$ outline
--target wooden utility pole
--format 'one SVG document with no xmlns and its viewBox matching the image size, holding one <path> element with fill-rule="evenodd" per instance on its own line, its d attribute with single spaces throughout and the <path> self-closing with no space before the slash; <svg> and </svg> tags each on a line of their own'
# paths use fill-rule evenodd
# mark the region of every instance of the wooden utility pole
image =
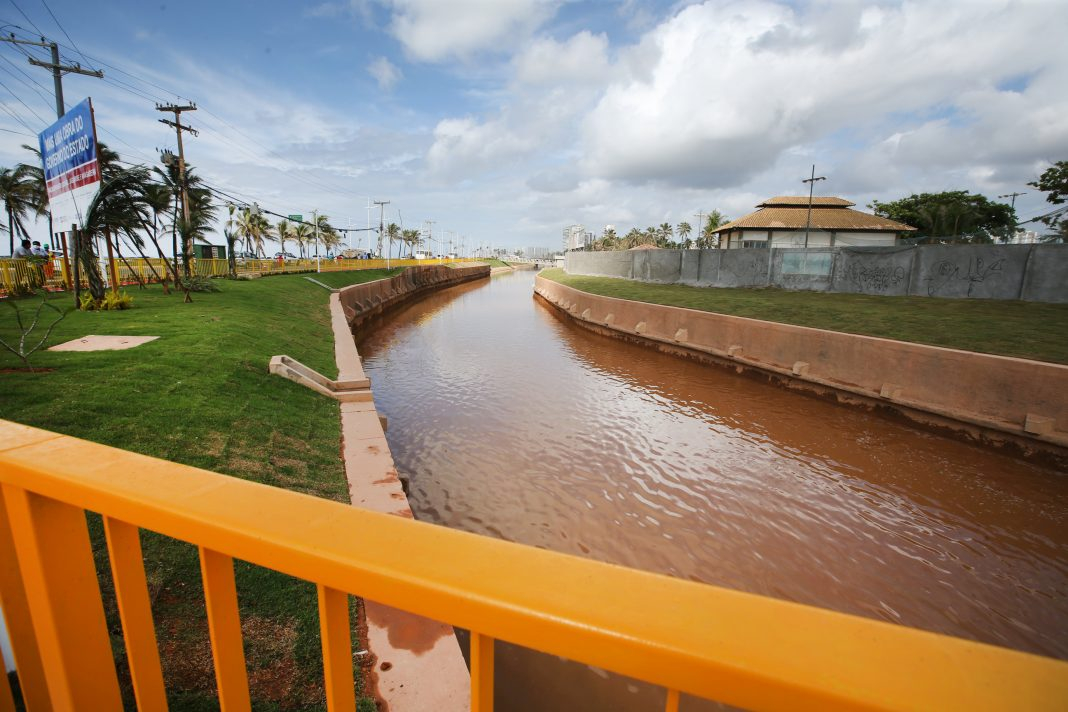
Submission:
<svg viewBox="0 0 1068 712">
<path fill-rule="evenodd" d="M 171 121 L 167 119 L 160 119 L 159 121 L 176 129 L 178 150 L 178 160 L 181 202 L 183 219 L 187 229 L 190 223 L 190 216 L 182 134 L 186 130 L 196 137 L 199 133 L 191 127 L 182 125 L 180 118 L 182 111 L 196 111 L 196 104 L 182 105 L 168 104 L 164 105 L 156 104 L 157 111 L 174 113 L 175 119 Z M 185 237 L 183 235 L 183 256 L 184 268 L 187 278 L 189 274 L 189 261 L 190 255 L 187 254 L 187 246 Z"/>
<path fill-rule="evenodd" d="M 61 64 L 57 42 L 49 42 L 43 36 L 40 42 L 16 39 L 13 34 L 8 37 L 1 37 L 0 41 L 12 43 L 42 47 L 50 49 L 51 55 L 51 62 L 42 61 L 32 57 L 28 60 L 30 64 L 51 70 L 53 75 L 57 118 L 61 118 L 65 113 L 62 85 L 62 74 L 71 73 L 103 78 L 104 74 L 102 70 L 88 70 L 83 68 L 77 63 L 69 65 Z"/>
<path fill-rule="evenodd" d="M 805 237 L 804 248 L 808 248 L 809 235 L 811 222 L 811 216 L 813 196 L 813 188 L 816 181 L 826 180 L 826 176 L 816 177 L 814 171 L 815 166 L 813 164 L 810 178 L 802 181 L 804 183 L 808 183 L 810 188 L 805 233 Z"/>
<path fill-rule="evenodd" d="M 67 65 L 61 64 L 58 45 L 56 42 L 49 42 L 42 36 L 40 42 L 16 39 L 12 33 L 9 37 L 0 37 L 0 41 L 48 48 L 51 54 L 51 62 L 46 62 L 30 57 L 28 60 L 31 65 L 38 66 L 51 70 L 54 82 L 54 89 L 57 119 L 62 118 L 65 113 L 65 107 L 62 84 L 62 74 L 70 73 L 103 78 L 104 74 L 102 70 L 88 70 L 83 68 L 77 63 Z M 60 231 L 61 240 L 63 247 L 63 256 L 64 264 L 68 266 L 67 271 L 70 275 L 66 235 Z M 76 297 L 76 305 L 78 305 L 78 288 L 77 278 L 79 270 L 75 261 L 74 289 Z M 55 243 L 55 234 L 50 239 Z M 71 235 L 77 240 L 76 232 Z"/>
</svg>

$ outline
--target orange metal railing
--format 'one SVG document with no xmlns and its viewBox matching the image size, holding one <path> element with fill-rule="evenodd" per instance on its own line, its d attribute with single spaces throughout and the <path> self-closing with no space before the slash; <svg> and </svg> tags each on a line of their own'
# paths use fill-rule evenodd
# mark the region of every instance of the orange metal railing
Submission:
<svg viewBox="0 0 1068 712">
<path fill-rule="evenodd" d="M 454 263 L 465 261 L 460 259 L 444 259 L 340 260 L 324 258 L 318 261 L 307 259 L 281 261 L 274 259 L 242 259 L 235 264 L 236 275 L 366 270 Z M 43 287 L 51 291 L 64 290 L 71 282 L 66 265 L 60 256 L 53 256 L 40 265 L 24 259 L 0 258 L 0 296 L 15 293 L 28 286 Z M 159 258 L 117 258 L 113 260 L 120 286 L 136 285 L 140 282 L 152 283 L 169 274 L 169 268 L 164 260 Z M 194 274 L 207 277 L 226 277 L 230 272 L 227 259 L 194 259 L 191 269 Z M 111 269 L 106 259 L 100 259 L 101 274 L 105 282 L 110 282 Z M 83 288 L 89 285 L 83 275 L 81 281 Z"/>
<path fill-rule="evenodd" d="M 677 709 L 680 692 L 756 709 L 1063 709 L 1068 697 L 1068 663 L 829 611 L 619 567 L 377 513 L 0 421 L 0 593 L 15 652 L 20 682 L 31 709 L 119 709 L 119 691 L 86 525 L 85 510 L 102 514 L 135 695 L 140 709 L 165 709 L 164 688 L 141 555 L 139 527 L 198 545 L 218 689 L 223 710 L 248 710 L 250 704 L 234 578 L 234 557 L 318 583 L 328 708 L 353 710 L 353 674 L 347 594 L 354 594 L 471 630 L 471 688 L 473 709 L 492 710 L 494 640 L 501 639 L 665 686 L 668 711 Z"/>
</svg>

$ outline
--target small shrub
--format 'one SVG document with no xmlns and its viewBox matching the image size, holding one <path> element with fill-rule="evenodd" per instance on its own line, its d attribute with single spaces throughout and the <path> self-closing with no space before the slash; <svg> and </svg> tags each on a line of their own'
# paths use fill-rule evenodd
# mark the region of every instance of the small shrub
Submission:
<svg viewBox="0 0 1068 712">
<path fill-rule="evenodd" d="M 95 300 L 89 292 L 84 292 L 81 296 L 81 301 L 80 308 L 85 311 L 96 311 L 123 310 L 132 308 L 133 297 L 124 291 L 118 292 L 108 291 L 102 300 Z"/>
<path fill-rule="evenodd" d="M 198 275 L 190 277 L 183 277 L 181 280 L 181 286 L 190 292 L 216 292 L 220 291 L 217 283 L 213 280 L 207 277 Z"/>
</svg>

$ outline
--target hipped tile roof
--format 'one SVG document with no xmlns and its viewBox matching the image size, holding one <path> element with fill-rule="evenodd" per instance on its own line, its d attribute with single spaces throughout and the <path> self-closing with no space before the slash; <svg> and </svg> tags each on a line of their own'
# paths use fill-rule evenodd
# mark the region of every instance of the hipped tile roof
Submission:
<svg viewBox="0 0 1068 712">
<path fill-rule="evenodd" d="M 811 230 L 855 230 L 891 232 L 913 231 L 917 228 L 890 219 L 851 209 L 852 203 L 838 197 L 813 198 L 811 216 Z M 763 229 L 792 230 L 805 228 L 808 211 L 808 196 L 779 196 L 765 201 L 759 205 L 759 210 L 717 228 L 714 232 L 718 234 L 735 229 Z"/>
</svg>

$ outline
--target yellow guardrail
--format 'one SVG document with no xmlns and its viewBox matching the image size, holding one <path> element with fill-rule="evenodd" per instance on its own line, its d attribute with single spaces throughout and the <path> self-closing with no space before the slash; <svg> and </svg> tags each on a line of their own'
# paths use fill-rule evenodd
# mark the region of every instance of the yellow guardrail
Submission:
<svg viewBox="0 0 1068 712">
<path fill-rule="evenodd" d="M 281 274 L 315 271 L 348 271 L 456 263 L 466 261 L 459 259 L 441 259 L 341 260 L 324 258 L 319 261 L 308 259 L 280 261 L 276 259 L 239 259 L 235 265 L 235 275 Z M 53 256 L 40 265 L 24 259 L 0 258 L 0 297 L 30 287 L 43 287 L 51 291 L 63 290 L 72 283 L 63 259 L 58 256 Z M 156 282 L 165 275 L 170 276 L 168 261 L 158 258 L 114 258 L 113 262 L 117 272 L 119 286 L 125 286 Z M 224 277 L 230 274 L 229 264 L 227 259 L 194 259 L 190 266 L 193 274 L 208 277 Z M 110 280 L 110 266 L 101 259 L 101 274 L 106 283 Z M 81 285 L 88 286 L 83 275 Z"/>
<path fill-rule="evenodd" d="M 223 710 L 248 710 L 250 704 L 234 578 L 234 557 L 318 584 L 327 698 L 330 710 L 353 710 L 353 663 L 346 593 L 472 630 L 471 683 L 473 709 L 493 709 L 493 640 L 505 640 L 666 687 L 668 710 L 676 710 L 680 692 L 754 709 L 1063 709 L 1068 701 L 1068 663 L 844 614 L 606 564 L 382 514 L 148 457 L 0 420 L 0 598 L 9 625 L 20 681 L 30 708 L 121 709 L 121 702 L 85 518 L 86 509 L 102 514 L 135 695 L 140 709 L 165 709 L 165 692 L 139 541 L 139 527 L 198 545 L 219 696 Z"/>
</svg>

